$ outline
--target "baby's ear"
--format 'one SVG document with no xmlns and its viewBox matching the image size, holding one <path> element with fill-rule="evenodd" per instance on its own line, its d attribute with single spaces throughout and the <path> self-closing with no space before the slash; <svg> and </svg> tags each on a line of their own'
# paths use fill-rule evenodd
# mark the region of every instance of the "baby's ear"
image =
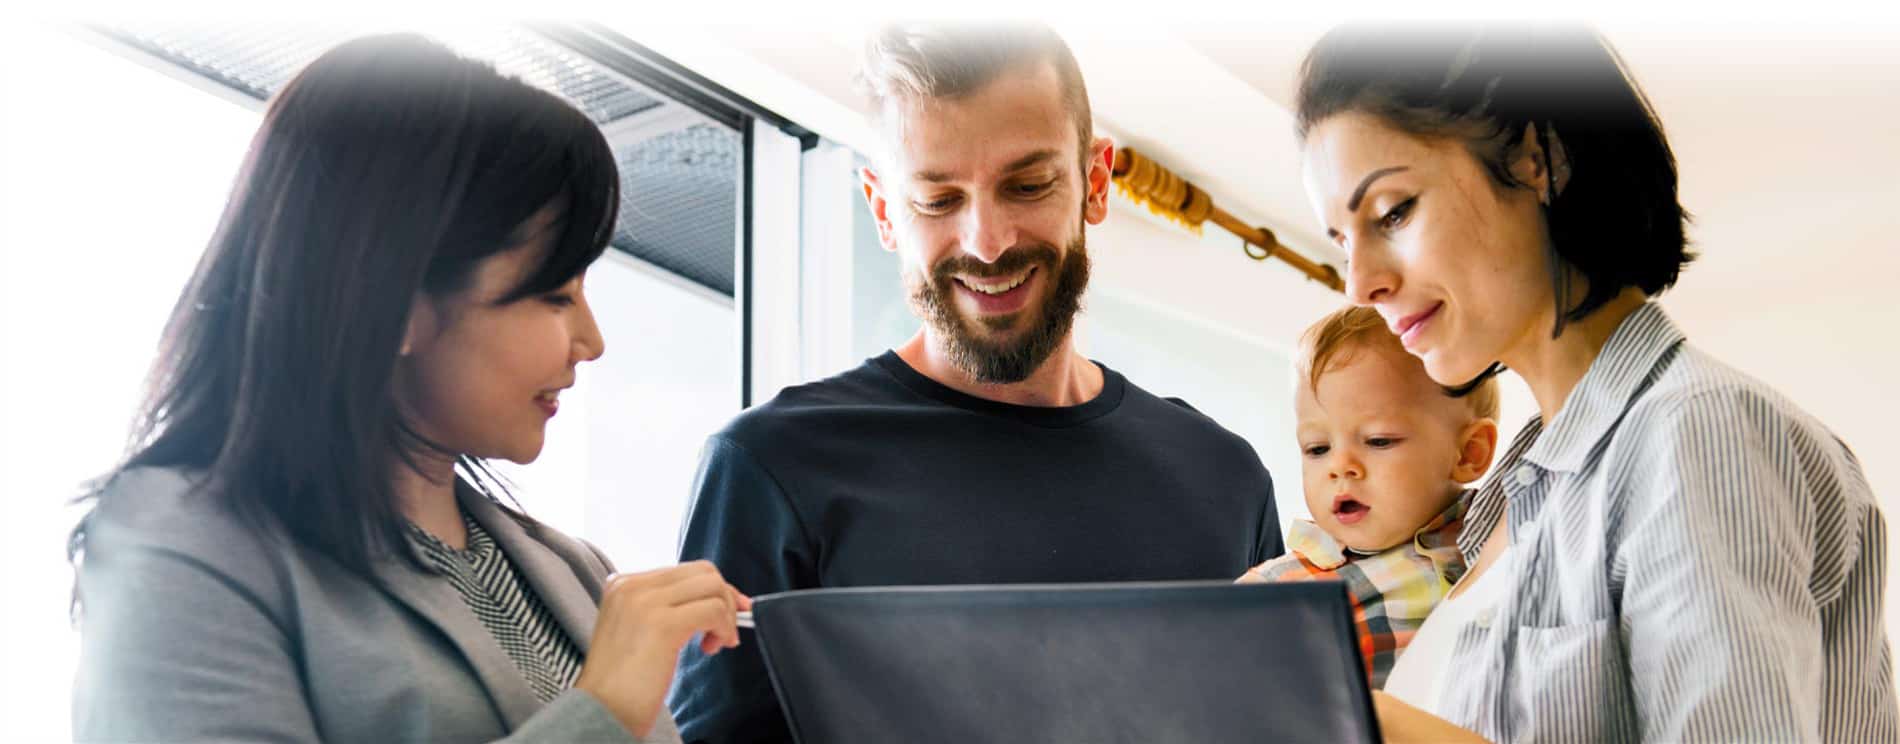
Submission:
<svg viewBox="0 0 1900 744">
<path fill-rule="evenodd" d="M 1498 430 L 1494 420 L 1487 418 L 1480 418 L 1467 425 L 1460 435 L 1460 457 L 1453 469 L 1452 478 L 1458 483 L 1469 484 L 1479 480 L 1488 470 L 1492 462 L 1498 438 Z"/>
</svg>

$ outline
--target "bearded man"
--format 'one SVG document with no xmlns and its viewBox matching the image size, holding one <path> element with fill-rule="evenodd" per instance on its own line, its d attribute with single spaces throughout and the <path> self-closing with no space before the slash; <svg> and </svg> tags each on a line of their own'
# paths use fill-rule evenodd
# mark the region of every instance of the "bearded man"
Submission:
<svg viewBox="0 0 1900 744">
<path fill-rule="evenodd" d="M 884 247 L 900 256 L 902 281 L 923 327 L 907 343 L 838 376 L 789 389 L 737 418 L 706 445 L 680 558 L 711 560 L 735 587 L 751 595 L 814 587 L 1230 579 L 1283 551 L 1269 475 L 1248 443 L 1181 401 L 1157 397 L 1075 350 L 1072 327 L 1091 274 L 1084 229 L 1107 218 L 1113 147 L 1095 135 L 1079 66 L 1061 38 L 1045 26 L 898 24 L 871 36 L 860 78 L 872 102 L 882 147 L 859 176 Z M 788 742 L 790 737 L 755 643 L 707 657 L 689 643 L 670 704 L 686 742 Z"/>
</svg>

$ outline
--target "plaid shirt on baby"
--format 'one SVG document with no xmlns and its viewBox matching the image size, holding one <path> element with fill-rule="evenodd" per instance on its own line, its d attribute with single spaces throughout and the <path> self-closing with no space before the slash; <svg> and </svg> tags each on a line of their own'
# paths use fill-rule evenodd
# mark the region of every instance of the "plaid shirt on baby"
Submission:
<svg viewBox="0 0 1900 744">
<path fill-rule="evenodd" d="M 1438 605 L 1466 568 L 1456 541 L 1472 491 L 1466 491 L 1452 505 L 1417 531 L 1413 540 L 1371 556 L 1348 553 L 1341 544 L 1311 521 L 1301 520 L 1291 524 L 1286 542 L 1288 552 L 1249 571 L 1257 577 L 1269 581 L 1340 580 L 1346 584 L 1353 608 L 1354 620 L 1372 688 L 1380 689 L 1395 661 L 1431 611 Z"/>
</svg>

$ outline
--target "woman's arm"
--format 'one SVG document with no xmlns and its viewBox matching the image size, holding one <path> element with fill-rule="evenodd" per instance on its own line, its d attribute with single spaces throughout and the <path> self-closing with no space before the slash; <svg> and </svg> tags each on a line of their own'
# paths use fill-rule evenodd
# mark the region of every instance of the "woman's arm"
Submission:
<svg viewBox="0 0 1900 744">
<path fill-rule="evenodd" d="M 1384 742 L 1388 744 L 1490 744 L 1487 740 L 1477 734 L 1457 726 L 1381 691 L 1374 691 L 1372 695 L 1374 707 Z"/>
<path fill-rule="evenodd" d="M 1646 421 L 1630 455 L 1639 460 L 1629 472 L 1653 474 L 1654 482 L 1627 483 L 1629 505 L 1615 563 L 1628 569 L 1619 605 L 1627 646 L 1631 690 L 1645 741 L 1736 740 L 1819 741 L 1824 654 L 1819 606 L 1809 585 L 1815 574 L 1817 527 L 1814 488 L 1805 477 L 1789 430 L 1764 431 L 1763 404 L 1735 391 L 1716 391 L 1690 398 Z"/>
<path fill-rule="evenodd" d="M 75 741 L 249 741 L 297 743 L 322 741 L 300 674 L 292 639 L 244 582 L 193 556 L 167 548 L 119 542 L 95 533 L 80 568 L 82 597 L 81 656 L 73 703 L 73 733 Z M 680 741 L 670 718 L 654 721 L 645 736 L 635 737 L 598 696 L 576 688 L 556 697 L 503 742 L 582 741 L 669 744 Z M 675 651 L 667 650 L 664 661 L 670 670 Z"/>
<path fill-rule="evenodd" d="M 506 738 L 494 744 L 533 744 L 541 742 L 596 742 L 642 744 L 679 744 L 681 739 L 669 716 L 661 715 L 646 735 L 636 739 L 598 697 L 579 689 L 569 689 L 556 697 Z"/>
<path fill-rule="evenodd" d="M 233 740 L 283 742 L 317 742 L 321 740 L 302 685 L 290 638 L 239 582 L 189 555 L 158 547 L 118 544 L 92 538 L 79 572 L 82 607 L 80 658 L 73 701 L 73 736 L 78 741 L 178 741 Z"/>
</svg>

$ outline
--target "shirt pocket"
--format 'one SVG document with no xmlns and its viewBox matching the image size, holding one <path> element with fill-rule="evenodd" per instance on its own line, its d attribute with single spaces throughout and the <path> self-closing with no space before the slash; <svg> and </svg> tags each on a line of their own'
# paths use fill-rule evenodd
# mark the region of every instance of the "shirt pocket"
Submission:
<svg viewBox="0 0 1900 744">
<path fill-rule="evenodd" d="M 1633 705 L 1629 691 L 1628 664 L 1615 617 L 1580 623 L 1545 627 L 1520 626 L 1517 630 L 1510 697 L 1516 740 L 1527 742 L 1616 742 L 1637 740 Z"/>
</svg>

